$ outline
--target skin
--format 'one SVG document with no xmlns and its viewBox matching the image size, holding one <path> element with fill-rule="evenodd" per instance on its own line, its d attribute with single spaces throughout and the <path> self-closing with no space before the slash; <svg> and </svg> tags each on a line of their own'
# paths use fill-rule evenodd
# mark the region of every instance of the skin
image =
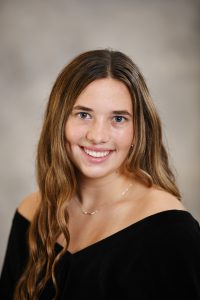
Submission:
<svg viewBox="0 0 200 300">
<path fill-rule="evenodd" d="M 134 179 L 130 179 L 119 171 L 130 150 L 134 138 L 133 117 L 133 111 L 131 97 L 127 88 L 122 82 L 109 78 L 95 80 L 87 86 L 82 92 L 77 99 L 72 112 L 66 124 L 65 130 L 66 144 L 66 150 L 68 155 L 78 170 L 79 192 L 70 202 L 68 210 L 70 218 L 69 220 L 70 244 L 68 249 L 72 254 L 119 231 L 124 228 L 150 215 L 163 211 L 173 209 L 186 210 L 181 202 L 174 196 L 154 186 L 150 188 Z M 18 211 L 26 218 L 31 221 L 35 211 L 40 201 L 40 194 L 36 192 L 25 198 L 20 205 Z M 93 216 L 83 215 L 77 202 L 78 200 L 86 211 L 93 211 L 100 208 L 99 212 Z M 109 155 L 105 158 L 92 158 L 93 152 L 85 153 L 83 147 L 88 151 L 104 152 Z M 131 184 L 129 183 L 133 183 L 125 197 L 120 197 L 121 193 Z M 58 239 L 58 243 L 64 246 L 65 242 L 62 234 Z"/>
<path fill-rule="evenodd" d="M 119 169 L 129 153 L 133 140 L 133 111 L 131 97 L 127 87 L 122 82 L 109 78 L 95 80 L 87 86 L 77 99 L 72 112 L 66 124 L 65 133 L 67 142 L 66 145 L 67 152 L 72 161 L 79 171 L 79 181 L 84 190 L 92 191 L 94 187 L 96 191 L 92 198 L 96 198 L 95 202 L 101 202 L 97 199 L 102 199 L 102 190 L 106 187 L 111 187 L 111 184 L 119 185 L 121 191 L 122 185 L 126 188 L 128 182 L 124 186 L 124 181 L 128 181 L 124 176 L 120 174 Z M 107 151 L 109 155 L 102 158 L 95 158 L 87 154 L 84 150 L 94 151 L 100 153 Z M 90 198 L 87 192 L 86 199 Z"/>
</svg>

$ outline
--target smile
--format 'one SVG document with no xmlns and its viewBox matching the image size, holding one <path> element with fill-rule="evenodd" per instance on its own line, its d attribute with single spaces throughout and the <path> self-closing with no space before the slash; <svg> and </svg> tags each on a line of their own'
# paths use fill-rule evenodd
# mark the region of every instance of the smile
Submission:
<svg viewBox="0 0 200 300">
<path fill-rule="evenodd" d="M 107 156 L 110 152 L 111 151 L 92 151 L 85 148 L 83 148 L 84 152 L 93 157 L 100 158 L 98 157 L 103 157 Z"/>
</svg>

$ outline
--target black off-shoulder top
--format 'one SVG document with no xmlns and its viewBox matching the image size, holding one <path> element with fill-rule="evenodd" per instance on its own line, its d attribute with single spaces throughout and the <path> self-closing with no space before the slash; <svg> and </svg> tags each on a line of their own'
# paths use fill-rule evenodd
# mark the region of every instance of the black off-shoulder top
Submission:
<svg viewBox="0 0 200 300">
<path fill-rule="evenodd" d="M 199 224 L 189 212 L 180 210 L 167 210 L 147 217 L 73 254 L 67 251 L 59 262 L 56 273 L 57 282 L 59 289 L 59 296 L 58 300 L 84 300 L 88 299 L 101 300 L 119 299 L 126 300 L 176 300 L 200 300 L 200 228 Z M 5 300 L 9 300 L 13 299 L 13 293 L 16 283 L 20 276 L 24 268 L 28 256 L 27 235 L 29 227 L 29 221 L 16 211 L 14 216 L 9 238 L 0 280 L 0 299 Z M 52 299 L 54 295 L 54 289 L 51 281 L 49 280 L 39 299 L 46 300 Z M 59 253 L 63 247 L 56 243 L 55 251 Z"/>
</svg>

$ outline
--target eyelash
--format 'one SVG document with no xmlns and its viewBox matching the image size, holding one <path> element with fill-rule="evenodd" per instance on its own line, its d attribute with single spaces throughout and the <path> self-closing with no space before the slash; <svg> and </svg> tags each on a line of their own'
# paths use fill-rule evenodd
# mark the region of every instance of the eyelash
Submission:
<svg viewBox="0 0 200 300">
<path fill-rule="evenodd" d="M 90 116 L 88 113 L 84 112 L 80 112 L 75 115 L 79 116 L 80 119 L 86 119 L 86 118 L 82 118 L 81 115 L 86 115 Z M 87 119 L 88 119 L 89 118 L 87 118 Z"/>
<path fill-rule="evenodd" d="M 123 120 L 123 122 L 115 122 L 118 123 L 123 123 L 128 120 L 126 117 L 122 116 L 118 115 L 120 116 L 116 116 L 113 118 L 117 119 L 118 118 L 122 118 Z"/>
<path fill-rule="evenodd" d="M 79 118 L 84 120 L 85 119 L 90 119 L 88 118 L 84 118 L 83 115 L 91 116 L 87 113 L 85 112 L 80 112 L 76 114 Z M 115 121 L 118 117 L 119 118 L 123 119 L 123 122 L 117 122 L 116 120 L 116 123 L 123 123 L 129 119 L 123 116 L 117 115 L 118 116 L 114 116 Z"/>
</svg>

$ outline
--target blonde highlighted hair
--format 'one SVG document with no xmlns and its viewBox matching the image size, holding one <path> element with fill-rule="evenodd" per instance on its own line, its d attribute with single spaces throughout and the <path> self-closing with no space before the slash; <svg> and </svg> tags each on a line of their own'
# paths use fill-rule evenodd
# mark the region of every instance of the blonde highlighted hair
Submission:
<svg viewBox="0 0 200 300">
<path fill-rule="evenodd" d="M 55 289 L 54 300 L 59 294 L 59 289 L 56 280 L 55 270 L 58 262 L 68 248 L 70 237 L 68 226 L 69 217 L 67 208 L 70 200 L 77 191 L 77 181 L 75 169 L 66 152 L 66 143 L 64 131 L 65 125 L 77 98 L 86 86 L 93 81 L 103 78 L 110 77 L 123 82 L 128 88 L 132 99 L 134 119 L 134 146 L 123 167 L 125 171 L 135 176 L 148 185 L 156 185 L 180 199 L 180 194 L 175 182 L 174 176 L 169 166 L 167 153 L 163 144 L 162 137 L 161 123 L 142 74 L 133 61 L 126 55 L 118 51 L 106 49 L 85 52 L 74 59 L 61 71 L 56 80 L 50 95 L 44 118 L 44 122 L 38 146 L 36 167 L 37 173 L 37 180 L 41 197 L 41 201 L 30 227 L 29 232 L 29 255 L 26 267 L 16 287 L 14 300 L 38 299 L 49 280 L 53 282 Z M 62 232 L 66 241 L 66 245 L 58 255 L 55 252 L 55 243 Z"/>
</svg>

